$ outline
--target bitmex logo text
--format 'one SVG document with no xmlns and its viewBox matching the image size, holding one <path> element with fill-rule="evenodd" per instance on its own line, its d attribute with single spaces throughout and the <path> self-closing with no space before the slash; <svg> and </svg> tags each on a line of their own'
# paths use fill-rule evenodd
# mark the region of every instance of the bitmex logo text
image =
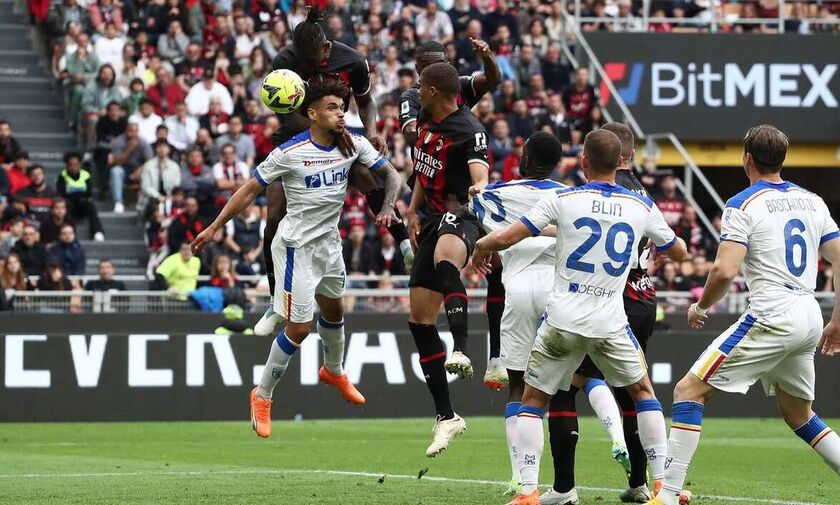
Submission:
<svg viewBox="0 0 840 505">
<path fill-rule="evenodd" d="M 604 65 L 605 73 L 613 82 L 621 98 L 630 107 L 642 101 L 643 90 L 650 93 L 649 104 L 658 107 L 688 106 L 693 107 L 736 107 L 741 106 L 787 108 L 838 107 L 838 101 L 833 92 L 831 86 L 838 69 L 837 63 L 824 65 L 784 63 L 741 65 L 734 63 L 676 63 L 672 62 L 640 63 L 609 62 Z M 604 103 L 609 103 L 611 96 L 606 84 L 602 82 L 600 88 Z"/>
</svg>

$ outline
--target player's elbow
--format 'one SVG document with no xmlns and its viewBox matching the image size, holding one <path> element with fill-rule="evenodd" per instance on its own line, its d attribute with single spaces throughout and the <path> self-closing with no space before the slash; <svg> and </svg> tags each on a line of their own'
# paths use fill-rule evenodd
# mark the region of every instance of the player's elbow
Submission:
<svg viewBox="0 0 840 505">
<path fill-rule="evenodd" d="M 675 244 L 670 248 L 666 252 L 666 256 L 673 261 L 680 262 L 685 259 L 688 254 L 687 248 L 685 243 L 683 239 L 677 238 Z"/>
<path fill-rule="evenodd" d="M 709 276 L 726 282 L 732 282 L 737 276 L 739 272 L 739 266 L 720 261 L 716 261 L 713 265 Z"/>
</svg>

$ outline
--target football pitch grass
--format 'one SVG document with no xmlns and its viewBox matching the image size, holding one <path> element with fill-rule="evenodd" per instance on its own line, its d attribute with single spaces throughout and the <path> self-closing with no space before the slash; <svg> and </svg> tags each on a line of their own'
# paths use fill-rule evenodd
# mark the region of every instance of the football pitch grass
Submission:
<svg viewBox="0 0 840 505">
<path fill-rule="evenodd" d="M 423 451 L 431 439 L 431 419 L 275 422 L 270 440 L 257 439 L 247 422 L 0 424 L 0 504 L 337 504 L 503 504 L 508 500 L 500 494 L 509 475 L 502 417 L 467 419 L 469 428 L 442 456 L 428 460 Z M 727 420 L 705 419 L 703 438 L 689 476 L 688 488 L 695 494 L 695 504 L 840 504 L 840 480 L 813 451 L 776 419 Z M 581 418 L 581 437 L 577 449 L 577 484 L 582 504 L 618 504 L 617 491 L 626 484 L 619 466 L 609 456 L 611 445 L 595 418 Z M 546 447 L 540 482 L 551 482 L 553 475 L 549 452 Z M 428 468 L 420 480 L 417 475 Z"/>
</svg>

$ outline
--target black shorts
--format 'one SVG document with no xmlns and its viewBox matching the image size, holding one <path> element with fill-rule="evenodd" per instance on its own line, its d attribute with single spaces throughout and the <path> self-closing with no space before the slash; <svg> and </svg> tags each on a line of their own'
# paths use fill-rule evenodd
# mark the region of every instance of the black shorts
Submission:
<svg viewBox="0 0 840 505">
<path fill-rule="evenodd" d="M 625 302 L 625 309 L 631 330 L 643 352 L 646 352 L 648 342 L 653 333 L 656 317 L 656 305 L 637 308 L 632 302 Z M 587 354 L 576 373 L 585 377 L 601 379 L 605 379 L 603 375 Z"/>
<path fill-rule="evenodd" d="M 468 214 L 462 216 L 451 213 L 446 213 L 442 215 L 433 215 L 426 218 L 422 222 L 420 234 L 418 238 L 418 249 L 415 254 L 415 259 L 410 278 L 409 287 L 420 287 L 440 292 L 441 290 L 437 283 L 435 271 L 434 255 L 436 246 L 439 238 L 445 235 L 456 235 L 463 241 L 467 249 L 467 258 L 472 254 L 475 243 L 480 236 L 480 227 L 478 221 L 472 216 Z M 460 268 L 463 265 L 455 265 Z"/>
</svg>

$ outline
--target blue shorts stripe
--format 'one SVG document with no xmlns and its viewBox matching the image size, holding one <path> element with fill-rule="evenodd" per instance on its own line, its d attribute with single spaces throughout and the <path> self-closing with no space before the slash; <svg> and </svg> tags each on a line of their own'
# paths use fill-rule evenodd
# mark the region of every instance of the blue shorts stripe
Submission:
<svg viewBox="0 0 840 505">
<path fill-rule="evenodd" d="M 319 325 L 325 328 L 332 329 L 338 329 L 344 327 L 344 321 L 336 322 L 332 322 L 328 321 L 320 314 L 318 320 L 318 325 Z"/>
<path fill-rule="evenodd" d="M 294 256 L 295 249 L 287 246 L 286 249 L 286 261 L 284 279 L 284 290 L 291 293 L 293 284 Z"/>
<path fill-rule="evenodd" d="M 600 379 L 593 378 L 588 381 L 584 386 L 583 390 L 586 395 L 590 395 L 589 394 L 593 388 L 600 386 L 607 386 L 606 382 Z"/>
<path fill-rule="evenodd" d="M 662 407 L 660 403 L 657 399 L 648 399 L 636 402 L 636 409 L 637 413 L 647 412 L 652 411 L 663 411 Z"/>
<path fill-rule="evenodd" d="M 507 418 L 517 416 L 521 406 L 521 402 L 510 402 L 506 404 L 504 413 L 504 417 Z"/>
<path fill-rule="evenodd" d="M 700 403 L 691 401 L 674 402 L 672 409 L 672 422 L 683 424 L 698 426 L 702 425 L 702 421 L 704 410 L 704 405 Z"/>
<path fill-rule="evenodd" d="M 730 336 L 719 346 L 719 350 L 728 356 L 734 348 L 747 334 L 756 322 L 756 318 L 747 313 L 744 319 Z"/>
<path fill-rule="evenodd" d="M 628 337 L 631 341 L 633 343 L 634 347 L 637 351 L 641 349 L 640 345 L 636 338 L 632 332 L 632 330 L 629 324 L 628 323 L 625 327 L 626 333 Z"/>
<path fill-rule="evenodd" d="M 298 346 L 291 342 L 285 334 L 283 330 L 276 336 L 276 341 L 279 347 L 288 355 L 292 355 L 298 350 Z"/>
</svg>

